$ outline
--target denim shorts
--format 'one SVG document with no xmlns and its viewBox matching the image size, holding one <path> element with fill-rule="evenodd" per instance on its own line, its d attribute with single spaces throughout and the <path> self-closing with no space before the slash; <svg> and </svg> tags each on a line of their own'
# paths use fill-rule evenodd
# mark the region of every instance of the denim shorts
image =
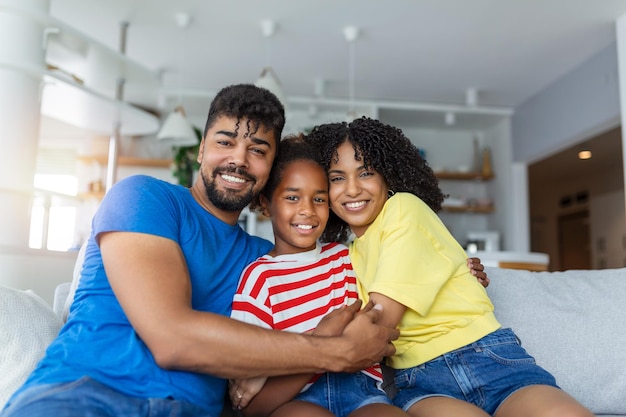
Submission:
<svg viewBox="0 0 626 417">
<path fill-rule="evenodd" d="M 297 395 L 294 400 L 304 401 L 316 404 L 330 411 L 337 417 L 345 417 L 353 411 L 366 405 L 377 403 L 391 404 L 391 400 L 387 396 L 384 390 L 378 387 L 377 381 L 361 372 L 355 373 L 326 373 L 322 375 L 305 391 Z"/>
<path fill-rule="evenodd" d="M 72 382 L 34 385 L 14 395 L 0 413 L 0 417 L 23 417 L 42 416 L 75 417 L 149 417 L 210 417 L 210 413 L 190 403 L 167 398 L 139 398 L 126 395 L 115 390 L 88 377 L 84 377 Z"/>
<path fill-rule="evenodd" d="M 522 348 L 520 341 L 511 329 L 500 329 L 473 343 L 443 355 L 416 367 L 396 370 L 395 383 L 398 392 L 392 403 L 406 411 L 419 400 L 434 396 L 445 396 L 467 401 L 481 408 L 490 415 L 494 414 L 499 406 L 514 392 L 526 386 L 539 384 L 557 387 L 555 379 L 551 374 L 536 364 L 535 359 Z"/>
</svg>

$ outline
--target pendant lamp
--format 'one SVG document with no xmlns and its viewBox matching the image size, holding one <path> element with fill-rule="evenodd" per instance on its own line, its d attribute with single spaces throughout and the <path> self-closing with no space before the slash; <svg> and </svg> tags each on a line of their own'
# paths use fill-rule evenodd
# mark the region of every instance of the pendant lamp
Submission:
<svg viewBox="0 0 626 417">
<path fill-rule="evenodd" d="M 157 135 L 157 139 L 171 142 L 172 146 L 181 147 L 194 146 L 200 142 L 192 125 L 186 117 L 184 109 L 182 105 L 178 105 L 174 110 L 166 119 Z"/>
</svg>

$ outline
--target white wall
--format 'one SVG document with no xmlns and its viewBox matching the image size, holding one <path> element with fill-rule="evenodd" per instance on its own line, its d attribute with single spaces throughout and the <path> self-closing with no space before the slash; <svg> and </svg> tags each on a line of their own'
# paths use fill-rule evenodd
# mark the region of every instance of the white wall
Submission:
<svg viewBox="0 0 626 417">
<path fill-rule="evenodd" d="M 620 112 L 617 51 L 615 42 L 564 76 L 554 82 L 539 93 L 515 109 L 512 122 L 513 161 L 526 163 L 533 162 L 606 130 L 619 124 Z"/>
</svg>

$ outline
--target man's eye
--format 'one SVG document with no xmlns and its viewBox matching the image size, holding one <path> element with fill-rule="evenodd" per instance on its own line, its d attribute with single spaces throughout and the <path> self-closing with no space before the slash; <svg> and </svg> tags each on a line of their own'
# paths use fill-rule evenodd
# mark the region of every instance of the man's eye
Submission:
<svg viewBox="0 0 626 417">
<path fill-rule="evenodd" d="M 251 151 L 252 152 L 259 155 L 265 155 L 266 153 L 267 152 L 263 149 L 256 148 L 252 148 Z"/>
</svg>

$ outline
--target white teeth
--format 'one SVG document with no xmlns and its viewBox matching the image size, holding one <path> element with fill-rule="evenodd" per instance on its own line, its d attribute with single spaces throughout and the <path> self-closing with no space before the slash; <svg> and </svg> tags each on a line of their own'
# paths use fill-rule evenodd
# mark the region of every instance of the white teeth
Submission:
<svg viewBox="0 0 626 417">
<path fill-rule="evenodd" d="M 295 227 L 300 229 L 309 230 L 313 228 L 313 226 L 311 225 L 295 225 Z"/>
<path fill-rule="evenodd" d="M 367 203 L 364 201 L 360 201 L 358 202 L 346 203 L 345 206 L 350 209 L 353 209 L 361 207 L 365 205 Z"/>
<path fill-rule="evenodd" d="M 225 174 L 222 174 L 222 178 L 227 181 L 230 182 L 243 183 L 247 182 L 244 179 L 240 178 Z"/>
</svg>

